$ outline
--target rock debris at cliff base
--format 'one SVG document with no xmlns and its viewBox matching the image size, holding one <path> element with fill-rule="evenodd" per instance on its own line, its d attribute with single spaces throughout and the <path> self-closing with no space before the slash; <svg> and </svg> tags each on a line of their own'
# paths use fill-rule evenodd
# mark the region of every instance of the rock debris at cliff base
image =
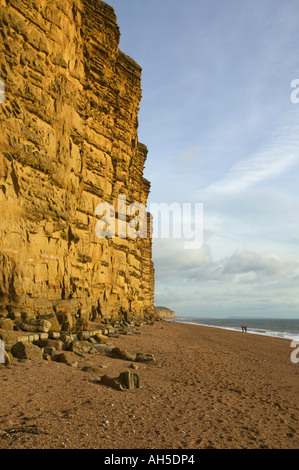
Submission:
<svg viewBox="0 0 299 470">
<path fill-rule="evenodd" d="M 89 449 L 237 449 L 297 449 L 299 444 L 298 433 L 298 366 L 290 361 L 290 342 L 287 340 L 199 326 L 172 322 L 159 322 L 152 326 L 142 325 L 140 333 L 111 338 L 115 346 L 132 353 L 153 353 L 158 364 L 138 363 L 139 389 L 120 391 L 99 383 L 100 378 L 105 375 L 113 379 L 122 373 L 132 371 L 131 362 L 98 353 L 88 354 L 86 360 L 74 367 L 52 361 L 41 361 L 28 363 L 16 362 L 9 367 L 0 369 L 1 390 L 0 411 L 0 448 Z"/>
</svg>

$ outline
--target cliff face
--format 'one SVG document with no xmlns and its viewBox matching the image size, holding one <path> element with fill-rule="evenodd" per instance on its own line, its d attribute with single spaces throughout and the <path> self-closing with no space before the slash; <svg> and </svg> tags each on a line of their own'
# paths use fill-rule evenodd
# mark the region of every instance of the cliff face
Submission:
<svg viewBox="0 0 299 470">
<path fill-rule="evenodd" d="M 151 184 L 142 176 L 147 153 L 146 147 L 138 142 L 138 114 L 141 97 L 141 68 L 118 48 L 120 35 L 113 8 L 98 0 L 6 0 L 0 0 L 1 39 L 0 44 L 0 78 L 5 82 L 5 103 L 0 105 L 0 314 L 13 317 L 43 315 L 54 312 L 66 312 L 77 318 L 87 319 L 146 316 L 153 313 L 154 272 L 151 257 L 151 238 L 98 238 L 94 230 L 99 218 L 96 214 L 97 204 L 104 202 L 112 203 L 116 211 L 119 194 L 125 196 L 128 205 L 134 202 L 146 203 Z"/>
</svg>

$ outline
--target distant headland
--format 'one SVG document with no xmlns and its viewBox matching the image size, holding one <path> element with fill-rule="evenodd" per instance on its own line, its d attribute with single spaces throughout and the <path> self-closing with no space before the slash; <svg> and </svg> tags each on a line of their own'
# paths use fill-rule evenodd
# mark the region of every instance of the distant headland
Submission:
<svg viewBox="0 0 299 470">
<path fill-rule="evenodd" d="M 174 319 L 175 317 L 175 312 L 170 309 L 166 307 L 161 306 L 157 306 L 156 308 L 155 306 L 155 313 L 159 316 L 165 319 Z"/>
</svg>

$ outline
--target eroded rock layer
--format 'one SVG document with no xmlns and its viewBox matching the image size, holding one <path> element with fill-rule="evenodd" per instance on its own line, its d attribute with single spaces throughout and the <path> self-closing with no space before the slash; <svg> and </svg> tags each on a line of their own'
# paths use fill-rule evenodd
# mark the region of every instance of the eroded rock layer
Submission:
<svg viewBox="0 0 299 470">
<path fill-rule="evenodd" d="M 151 256 L 151 241 L 148 223 L 148 238 L 98 238 L 94 230 L 99 217 L 95 213 L 99 203 L 105 202 L 112 203 L 117 213 L 118 195 L 125 195 L 127 205 L 137 202 L 146 205 L 151 184 L 142 176 L 148 148 L 138 142 L 138 114 L 141 97 L 141 67 L 118 49 L 120 34 L 113 8 L 98 0 L 0 0 L 0 78 L 5 84 L 5 103 L 0 106 L 0 315 L 12 317 L 44 315 L 52 312 L 70 314 L 75 322 L 77 318 L 93 320 L 98 318 L 143 317 L 153 314 L 154 271 Z"/>
</svg>

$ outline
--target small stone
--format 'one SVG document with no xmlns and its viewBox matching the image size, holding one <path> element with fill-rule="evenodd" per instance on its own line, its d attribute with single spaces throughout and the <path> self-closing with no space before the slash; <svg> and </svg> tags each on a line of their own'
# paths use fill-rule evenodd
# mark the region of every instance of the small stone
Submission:
<svg viewBox="0 0 299 470">
<path fill-rule="evenodd" d="M 136 362 L 141 362 L 150 364 L 154 364 L 156 363 L 156 359 L 155 359 L 154 355 L 150 354 L 137 353 L 136 358 Z"/>
<path fill-rule="evenodd" d="M 5 352 L 5 366 L 7 366 L 11 365 L 13 361 L 13 357 L 11 353 L 6 351 Z"/>
<path fill-rule="evenodd" d="M 61 353 L 54 356 L 54 360 L 58 362 L 61 362 L 65 364 L 71 365 L 75 363 L 78 363 L 79 357 L 77 354 L 71 351 L 65 351 Z"/>
<path fill-rule="evenodd" d="M 48 339 L 48 333 L 41 333 L 38 335 L 40 340 L 43 340 Z"/>
<path fill-rule="evenodd" d="M 60 333 L 58 332 L 51 332 L 51 330 L 48 334 L 49 338 L 52 339 L 59 339 L 60 337 Z"/>
<path fill-rule="evenodd" d="M 81 369 L 83 372 L 94 373 L 99 373 L 101 372 L 101 368 L 92 366 L 87 366 L 89 365 L 85 366 Z"/>
<path fill-rule="evenodd" d="M 109 338 L 107 336 L 97 333 L 97 334 L 92 337 L 99 343 L 102 344 L 107 344 L 109 342 Z"/>
<path fill-rule="evenodd" d="M 124 372 L 120 374 L 118 379 L 122 385 L 124 387 L 131 390 L 139 388 L 139 378 L 138 374 L 131 372 Z"/>
<path fill-rule="evenodd" d="M 49 356 L 52 357 L 54 356 L 56 352 L 56 348 L 54 347 L 45 347 L 44 350 L 44 354 Z"/>
<path fill-rule="evenodd" d="M 113 350 L 113 347 L 109 345 L 105 344 L 95 344 L 94 347 L 97 351 L 110 352 Z"/>
<path fill-rule="evenodd" d="M 116 378 L 111 378 L 106 375 L 101 378 L 99 382 L 100 383 L 107 386 L 115 389 L 120 391 L 124 391 L 126 389 L 134 390 L 140 387 L 139 378 L 139 377 L 136 373 L 130 372 L 123 372 Z"/>
<path fill-rule="evenodd" d="M 70 349 L 77 354 L 83 355 L 89 353 L 93 347 L 90 342 L 85 341 L 81 341 L 75 340 L 70 345 Z"/>
<path fill-rule="evenodd" d="M 61 340 L 49 339 L 44 339 L 39 341 L 39 346 L 45 348 L 43 349 L 51 348 L 49 349 L 62 350 L 63 348 L 63 344 L 64 344 Z M 50 351 L 49 354 L 51 354 Z"/>
<path fill-rule="evenodd" d="M 9 433 L 9 432 L 2 430 L 0 430 L 0 437 L 6 439 L 8 439 L 12 437 Z"/>
<path fill-rule="evenodd" d="M 119 391 L 123 391 L 124 389 L 117 379 L 115 379 L 111 378 L 106 375 L 103 375 L 99 381 L 99 383 L 100 383 L 107 386 L 117 390 Z"/>
<path fill-rule="evenodd" d="M 129 361 L 135 361 L 136 359 L 136 355 L 128 352 L 117 347 L 115 348 L 113 348 L 112 351 L 113 357 Z"/>
<path fill-rule="evenodd" d="M 86 340 L 90 338 L 90 334 L 89 331 L 81 331 L 83 332 L 79 332 L 78 335 L 78 339 L 81 340 Z"/>
<path fill-rule="evenodd" d="M 17 341 L 18 342 L 28 342 L 29 340 L 29 336 L 32 336 L 30 335 L 25 335 L 23 336 L 18 336 Z M 34 336 L 31 337 L 33 338 L 32 341 L 34 340 Z"/>
<path fill-rule="evenodd" d="M 61 332 L 60 335 L 60 339 L 65 343 L 70 344 L 74 339 L 72 335 L 64 332 Z"/>
</svg>

